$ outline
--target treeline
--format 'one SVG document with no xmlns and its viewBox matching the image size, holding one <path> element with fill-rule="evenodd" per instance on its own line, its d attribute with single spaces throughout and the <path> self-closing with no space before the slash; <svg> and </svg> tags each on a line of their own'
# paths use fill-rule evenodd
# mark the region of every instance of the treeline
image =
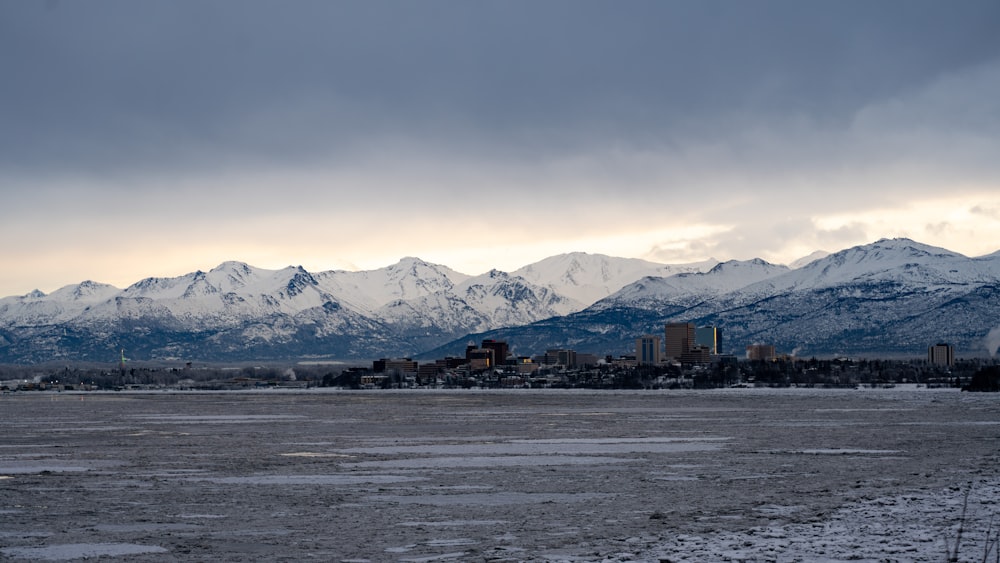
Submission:
<svg viewBox="0 0 1000 563">
<path fill-rule="evenodd" d="M 476 372 L 449 371 L 422 378 L 395 374 L 385 377 L 377 387 L 426 386 L 495 388 L 500 387 L 549 387 L 625 389 L 714 388 L 739 386 L 784 387 L 825 387 L 886 386 L 898 384 L 918 384 L 937 387 L 961 387 L 971 390 L 1000 391 L 1000 364 L 994 359 L 959 360 L 952 366 L 939 366 L 920 360 L 793 359 L 771 361 L 732 361 L 703 365 L 675 365 L 639 366 L 607 362 L 587 369 L 569 369 L 547 366 L 530 375 L 506 371 L 504 367 Z M 111 390 L 133 387 L 154 387 L 220 389 L 274 386 L 361 388 L 365 376 L 375 375 L 371 366 L 304 364 L 168 366 L 143 365 L 121 366 L 69 364 L 33 366 L 0 365 L 0 382 L 9 389 L 37 389 L 60 388 Z"/>
<path fill-rule="evenodd" d="M 210 388 L 217 383 L 238 384 L 242 382 L 248 385 L 260 382 L 275 384 L 296 382 L 307 386 L 320 384 L 324 378 L 336 376 L 343 368 L 339 366 L 287 364 L 232 366 L 227 365 L 183 366 L 117 366 L 83 364 L 27 366 L 15 365 L 0 365 L 0 379 L 9 387 L 17 383 L 32 383 L 50 387 L 76 386 L 104 390 L 117 389 L 132 386 L 184 387 Z"/>
</svg>

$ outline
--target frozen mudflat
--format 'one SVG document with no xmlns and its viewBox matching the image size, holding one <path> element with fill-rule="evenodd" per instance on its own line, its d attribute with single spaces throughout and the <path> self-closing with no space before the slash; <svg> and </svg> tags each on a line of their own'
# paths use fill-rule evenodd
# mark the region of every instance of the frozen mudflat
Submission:
<svg viewBox="0 0 1000 563">
<path fill-rule="evenodd" d="M 691 392 L 481 391 L 149 393 L 21 393 L 0 397 L 0 560 L 63 561 L 88 558 L 106 561 L 604 561 L 941 562 L 956 539 L 966 503 L 959 561 L 982 561 L 988 528 L 1000 526 L 1000 396 L 943 390 L 742 390 Z"/>
</svg>

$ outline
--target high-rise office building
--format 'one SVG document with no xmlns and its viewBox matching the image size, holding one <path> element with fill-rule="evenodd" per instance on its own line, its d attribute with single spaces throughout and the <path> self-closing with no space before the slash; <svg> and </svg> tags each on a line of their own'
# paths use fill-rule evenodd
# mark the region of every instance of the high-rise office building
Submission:
<svg viewBox="0 0 1000 563">
<path fill-rule="evenodd" d="M 509 349 L 507 343 L 504 341 L 489 339 L 483 339 L 481 348 L 488 349 L 493 351 L 493 361 L 495 366 L 505 365 L 509 354 Z"/>
<path fill-rule="evenodd" d="M 710 354 L 715 355 L 720 354 L 721 344 L 721 330 L 714 326 L 704 326 L 696 328 L 695 344 L 708 348 Z"/>
<path fill-rule="evenodd" d="M 661 361 L 661 339 L 655 335 L 645 335 L 636 339 L 636 360 L 639 365 L 658 365 Z"/>
<path fill-rule="evenodd" d="M 952 366 L 954 363 L 954 348 L 952 345 L 945 343 L 939 343 L 928 347 L 928 362 L 933 365 L 944 366 Z"/>
<path fill-rule="evenodd" d="M 665 325 L 664 335 L 665 357 L 672 359 L 678 359 L 695 345 L 695 325 L 692 323 L 669 323 Z"/>
</svg>

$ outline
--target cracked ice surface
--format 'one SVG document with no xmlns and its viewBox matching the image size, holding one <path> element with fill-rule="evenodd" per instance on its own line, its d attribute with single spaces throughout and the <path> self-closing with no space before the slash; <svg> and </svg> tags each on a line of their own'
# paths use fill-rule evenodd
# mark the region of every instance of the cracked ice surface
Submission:
<svg viewBox="0 0 1000 563">
<path fill-rule="evenodd" d="M 849 504 L 827 516 L 804 523 L 777 523 L 734 532 L 702 535 L 679 535 L 643 555 L 639 554 L 628 559 L 677 562 L 692 561 L 831 562 L 851 561 L 874 562 L 938 562 L 946 560 L 945 549 L 954 549 L 959 527 L 963 529 L 958 551 L 966 556 L 959 561 L 981 561 L 988 547 L 986 535 L 1000 505 L 1000 479 L 977 479 L 961 487 L 955 486 L 934 491 L 877 498 Z M 968 493 L 964 524 L 961 518 L 963 500 Z"/>
<path fill-rule="evenodd" d="M 0 397 L 0 559 L 18 561 L 96 559 L 151 562 L 279 560 L 364 561 L 842 561 L 943 561 L 946 540 L 954 545 L 966 492 L 968 500 L 959 560 L 981 561 L 990 519 L 999 511 L 1000 404 L 995 397 L 942 390 L 748 390 L 693 392 L 468 391 L 244 393 L 20 394 Z"/>
</svg>

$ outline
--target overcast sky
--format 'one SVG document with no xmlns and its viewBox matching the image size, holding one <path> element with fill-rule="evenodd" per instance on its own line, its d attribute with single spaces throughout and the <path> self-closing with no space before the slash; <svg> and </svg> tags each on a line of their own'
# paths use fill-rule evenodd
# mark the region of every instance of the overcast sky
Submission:
<svg viewBox="0 0 1000 563">
<path fill-rule="evenodd" d="M 378 268 L 412 255 L 474 275 L 494 267 L 509 271 L 554 254 L 581 251 L 670 262 L 756 257 L 784 264 L 818 249 L 833 251 L 885 237 L 905 236 L 973 256 L 1000 251 L 1000 1 L 978 1 L 556 1 L 154 1 L 0 1 L 0 296 L 46 291 L 88 279 L 124 287 L 148 276 L 175 276 L 235 259 L 268 269 L 300 264 L 312 271 Z"/>
</svg>

